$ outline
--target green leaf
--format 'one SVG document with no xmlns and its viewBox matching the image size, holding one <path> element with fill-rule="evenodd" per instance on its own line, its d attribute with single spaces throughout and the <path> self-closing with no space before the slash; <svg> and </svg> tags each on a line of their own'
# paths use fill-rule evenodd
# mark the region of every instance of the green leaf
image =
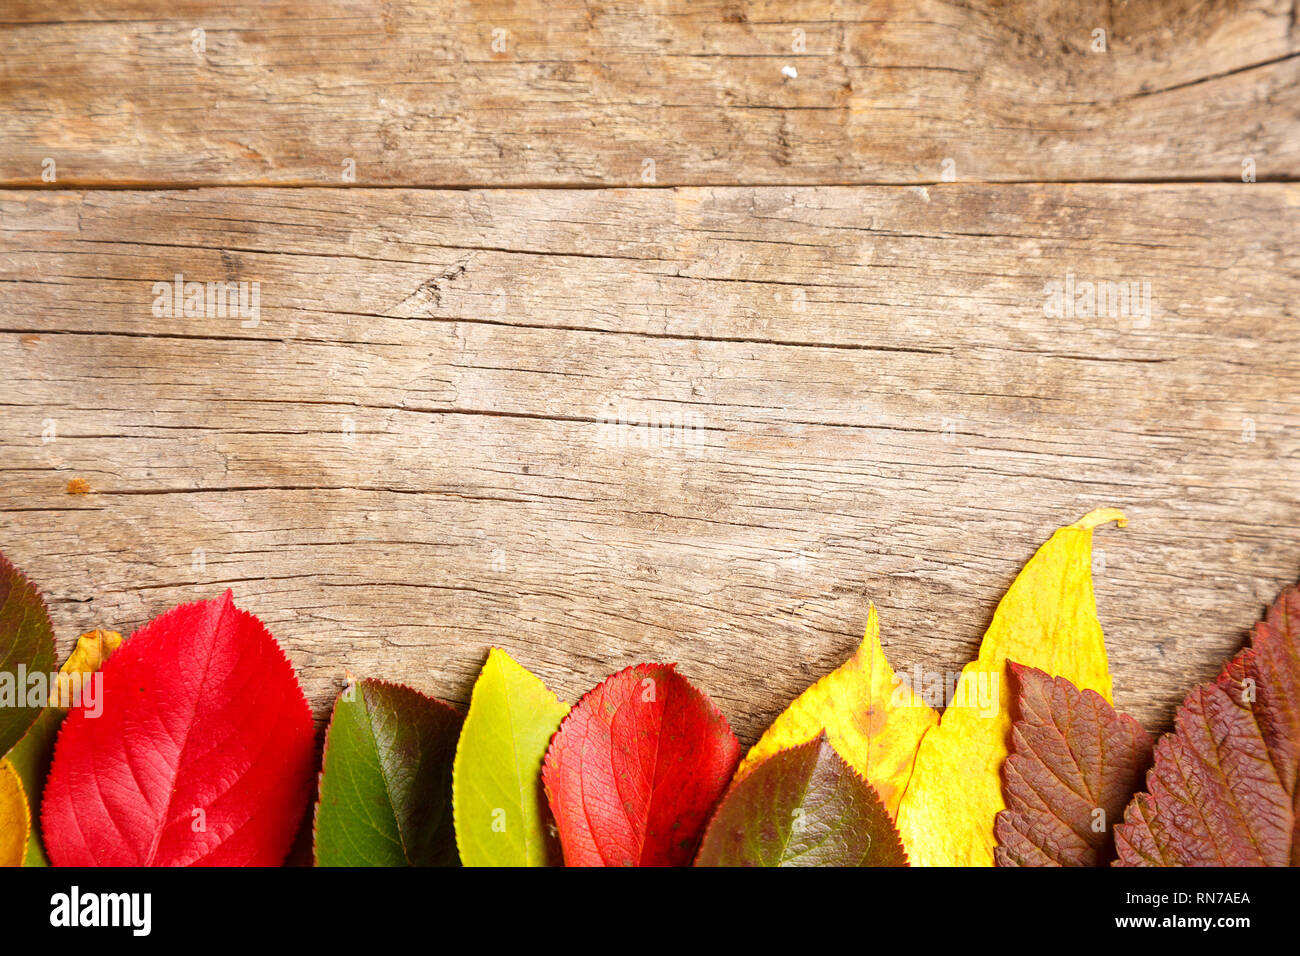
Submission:
<svg viewBox="0 0 1300 956">
<path fill-rule="evenodd" d="M 6 754 L 23 736 L 42 710 L 45 702 L 29 700 L 29 684 L 26 677 L 32 674 L 48 675 L 55 670 L 52 626 L 42 598 L 30 581 L 0 553 L 0 756 Z"/>
<path fill-rule="evenodd" d="M 47 706 L 41 713 L 24 736 L 13 748 L 6 759 L 11 763 L 23 785 L 31 811 L 33 825 L 22 865 L 26 867 L 47 867 L 50 863 L 45 855 L 39 833 L 39 809 L 45 778 L 48 773 L 58 732 L 67 712 L 59 707 Z"/>
<path fill-rule="evenodd" d="M 456 832 L 462 863 L 466 866 L 542 866 L 563 864 L 559 846 L 551 830 L 551 818 L 541 783 L 542 761 L 550 740 L 570 708 L 546 688 L 544 683 L 500 649 L 492 648 L 474 690 L 455 760 L 453 795 Z"/>
<path fill-rule="evenodd" d="M 67 712 L 55 707 L 47 707 L 40 715 L 23 738 L 14 747 L 7 758 L 13 767 L 22 783 L 31 809 L 34 824 L 39 822 L 39 799 L 41 795 L 44 779 L 48 771 L 57 734 Z M 49 865 L 38 835 L 38 826 L 33 826 L 33 831 L 27 842 L 23 865 L 27 867 L 45 867 Z"/>
<path fill-rule="evenodd" d="M 454 866 L 458 864 L 451 810 L 451 770 L 463 718 L 445 704 L 402 685 L 366 680 L 350 684 L 337 699 L 327 734 L 315 818 L 315 857 L 317 866 Z"/>
<path fill-rule="evenodd" d="M 698 866 L 907 866 L 907 858 L 891 819 L 873 788 L 845 763 L 823 736 L 768 758 L 728 792 L 710 823 L 694 865 Z"/>
</svg>

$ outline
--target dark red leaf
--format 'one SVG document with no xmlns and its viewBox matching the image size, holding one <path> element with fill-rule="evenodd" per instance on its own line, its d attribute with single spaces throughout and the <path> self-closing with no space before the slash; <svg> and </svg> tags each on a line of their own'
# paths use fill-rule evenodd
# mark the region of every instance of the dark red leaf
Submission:
<svg viewBox="0 0 1300 956">
<path fill-rule="evenodd" d="M 1147 776 L 1147 792 L 1135 796 L 1115 834 L 1120 866 L 1286 866 L 1300 863 L 1297 846 L 1297 756 L 1300 746 L 1300 589 L 1285 591 L 1253 633 L 1252 645 L 1230 660 L 1216 681 L 1198 686 L 1188 696 L 1175 717 L 1175 731 L 1156 743 L 1154 766 Z"/>
<path fill-rule="evenodd" d="M 286 855 L 306 805 L 314 766 L 312 717 L 292 666 L 258 618 L 235 607 L 229 590 L 220 599 L 178 606 L 136 632 L 103 667 L 102 715 L 74 707 L 60 730 L 42 808 L 44 834 L 51 861 L 57 865 L 279 865 Z"/>
<path fill-rule="evenodd" d="M 562 723 L 549 748 L 543 766 L 543 783 L 558 827 L 565 863 L 570 866 L 684 866 L 690 863 L 710 812 L 729 782 L 740 757 L 740 748 L 724 717 L 710 701 L 676 672 L 673 665 L 641 664 L 617 673 L 585 696 Z"/>
<path fill-rule="evenodd" d="M 1268 611 L 1265 620 L 1256 624 L 1249 650 L 1238 656 L 1243 673 L 1237 673 L 1231 663 L 1225 672 L 1225 676 L 1242 684 L 1243 695 L 1251 685 L 1244 684 L 1246 679 L 1252 680 L 1256 699 L 1254 712 L 1272 762 L 1284 788 L 1292 797 L 1293 817 L 1300 821 L 1300 718 L 1300 586 L 1286 590 Z M 1292 865 L 1300 865 L 1300 838 L 1292 831 Z"/>
<path fill-rule="evenodd" d="M 1017 689 L 1017 709 L 1012 728 L 1011 752 L 1003 766 L 1003 793 L 1007 808 L 996 816 L 996 859 L 999 866 L 1103 866 L 1114 857 L 1112 824 L 1117 823 L 1151 760 L 1152 740 L 1135 720 L 1114 710 L 1100 695 L 1090 690 L 1081 691 L 1065 678 L 1053 678 L 1041 670 L 1014 663 L 1009 664 Z"/>
</svg>

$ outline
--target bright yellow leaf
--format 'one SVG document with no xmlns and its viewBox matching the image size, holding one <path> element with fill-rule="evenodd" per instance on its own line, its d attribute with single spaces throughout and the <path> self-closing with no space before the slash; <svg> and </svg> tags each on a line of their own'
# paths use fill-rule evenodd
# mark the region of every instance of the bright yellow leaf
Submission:
<svg viewBox="0 0 1300 956">
<path fill-rule="evenodd" d="M 16 867 L 22 865 L 26 849 L 30 825 L 29 810 L 22 782 L 12 764 L 6 759 L 0 762 L 0 867 Z"/>
<path fill-rule="evenodd" d="M 871 606 L 864 640 L 852 658 L 809 688 L 780 715 L 740 764 L 732 784 L 741 780 L 761 762 L 779 751 L 808 742 L 824 732 L 838 754 L 875 787 L 887 809 L 894 815 L 913 769 L 918 745 L 926 732 L 938 722 L 938 714 L 913 693 L 911 686 L 897 679 L 879 642 L 877 612 Z"/>
<path fill-rule="evenodd" d="M 999 604 L 976 659 L 964 668 L 954 696 L 937 727 L 922 739 L 913 775 L 898 809 L 897 824 L 912 865 L 994 865 L 994 816 L 1004 808 L 1000 772 L 1008 751 L 1013 693 L 1008 685 L 1006 663 L 1009 659 L 1071 680 L 1079 689 L 1092 689 L 1111 702 L 1111 682 L 1101 626 L 1097 620 L 1091 572 L 1092 528 L 1113 520 L 1122 527 L 1127 521 L 1117 509 L 1098 509 L 1072 525 L 1059 529 L 1025 566 Z"/>
</svg>

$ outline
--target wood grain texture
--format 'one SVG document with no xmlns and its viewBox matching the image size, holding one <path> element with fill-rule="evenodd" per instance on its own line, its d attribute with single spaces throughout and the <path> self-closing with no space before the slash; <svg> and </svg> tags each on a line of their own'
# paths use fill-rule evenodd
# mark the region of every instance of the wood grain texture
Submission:
<svg viewBox="0 0 1300 956">
<path fill-rule="evenodd" d="M 1166 0 L 1162 2 L 953 0 L 616 2 L 601 0 L 519 0 L 495 3 L 334 0 L 101 0 L 50 4 L 45 0 L 6 0 L 0 19 L 0 183 L 42 185 L 42 163 L 50 158 L 59 184 L 343 184 L 344 160 L 354 160 L 358 185 L 643 185 L 649 158 L 657 185 L 923 183 L 942 181 L 947 158 L 958 181 L 1241 180 L 1243 159 L 1253 159 L 1258 179 L 1291 180 L 1300 172 L 1300 32 L 1293 0 Z M 1106 31 L 1106 53 L 1093 52 L 1093 30 Z"/>
<path fill-rule="evenodd" d="M 1278 590 L 1300 577 L 1299 186 L 1240 185 L 988 185 L 550 190 L 256 189 L 0 192 L 0 546 L 44 588 L 63 647 L 91 626 L 129 631 L 171 605 L 232 587 L 240 604 L 264 618 L 299 668 L 319 717 L 348 667 L 464 702 L 489 644 L 500 644 L 570 701 L 611 672 L 640 660 L 671 660 L 714 698 L 748 742 L 806 685 L 852 653 L 874 600 L 896 669 L 956 670 L 973 654 L 998 598 L 1039 542 L 1097 505 L 1123 506 L 1132 524 L 1099 531 L 1098 597 L 1120 706 L 1160 730 L 1191 683 L 1211 675 Z M 179 273 L 194 281 L 259 281 L 259 319 L 155 316 L 153 285 Z M 1075 280 L 1151 282 L 1152 316 L 1048 317 L 1045 283 Z"/>
</svg>

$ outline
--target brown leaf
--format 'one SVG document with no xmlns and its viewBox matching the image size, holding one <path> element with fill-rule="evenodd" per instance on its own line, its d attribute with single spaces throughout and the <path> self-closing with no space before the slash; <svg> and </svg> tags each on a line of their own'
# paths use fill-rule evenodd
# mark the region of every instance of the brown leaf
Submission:
<svg viewBox="0 0 1300 956">
<path fill-rule="evenodd" d="M 1151 761 L 1152 740 L 1135 720 L 1114 710 L 1097 692 L 1079 689 L 1063 677 L 1054 679 L 1043 671 L 1013 663 L 1009 665 L 1018 691 L 1010 754 L 1003 767 L 1006 810 L 999 812 L 994 829 L 999 844 L 994 853 L 999 866 L 1100 866 L 1114 857 L 1111 821 L 1117 821 Z"/>
</svg>

